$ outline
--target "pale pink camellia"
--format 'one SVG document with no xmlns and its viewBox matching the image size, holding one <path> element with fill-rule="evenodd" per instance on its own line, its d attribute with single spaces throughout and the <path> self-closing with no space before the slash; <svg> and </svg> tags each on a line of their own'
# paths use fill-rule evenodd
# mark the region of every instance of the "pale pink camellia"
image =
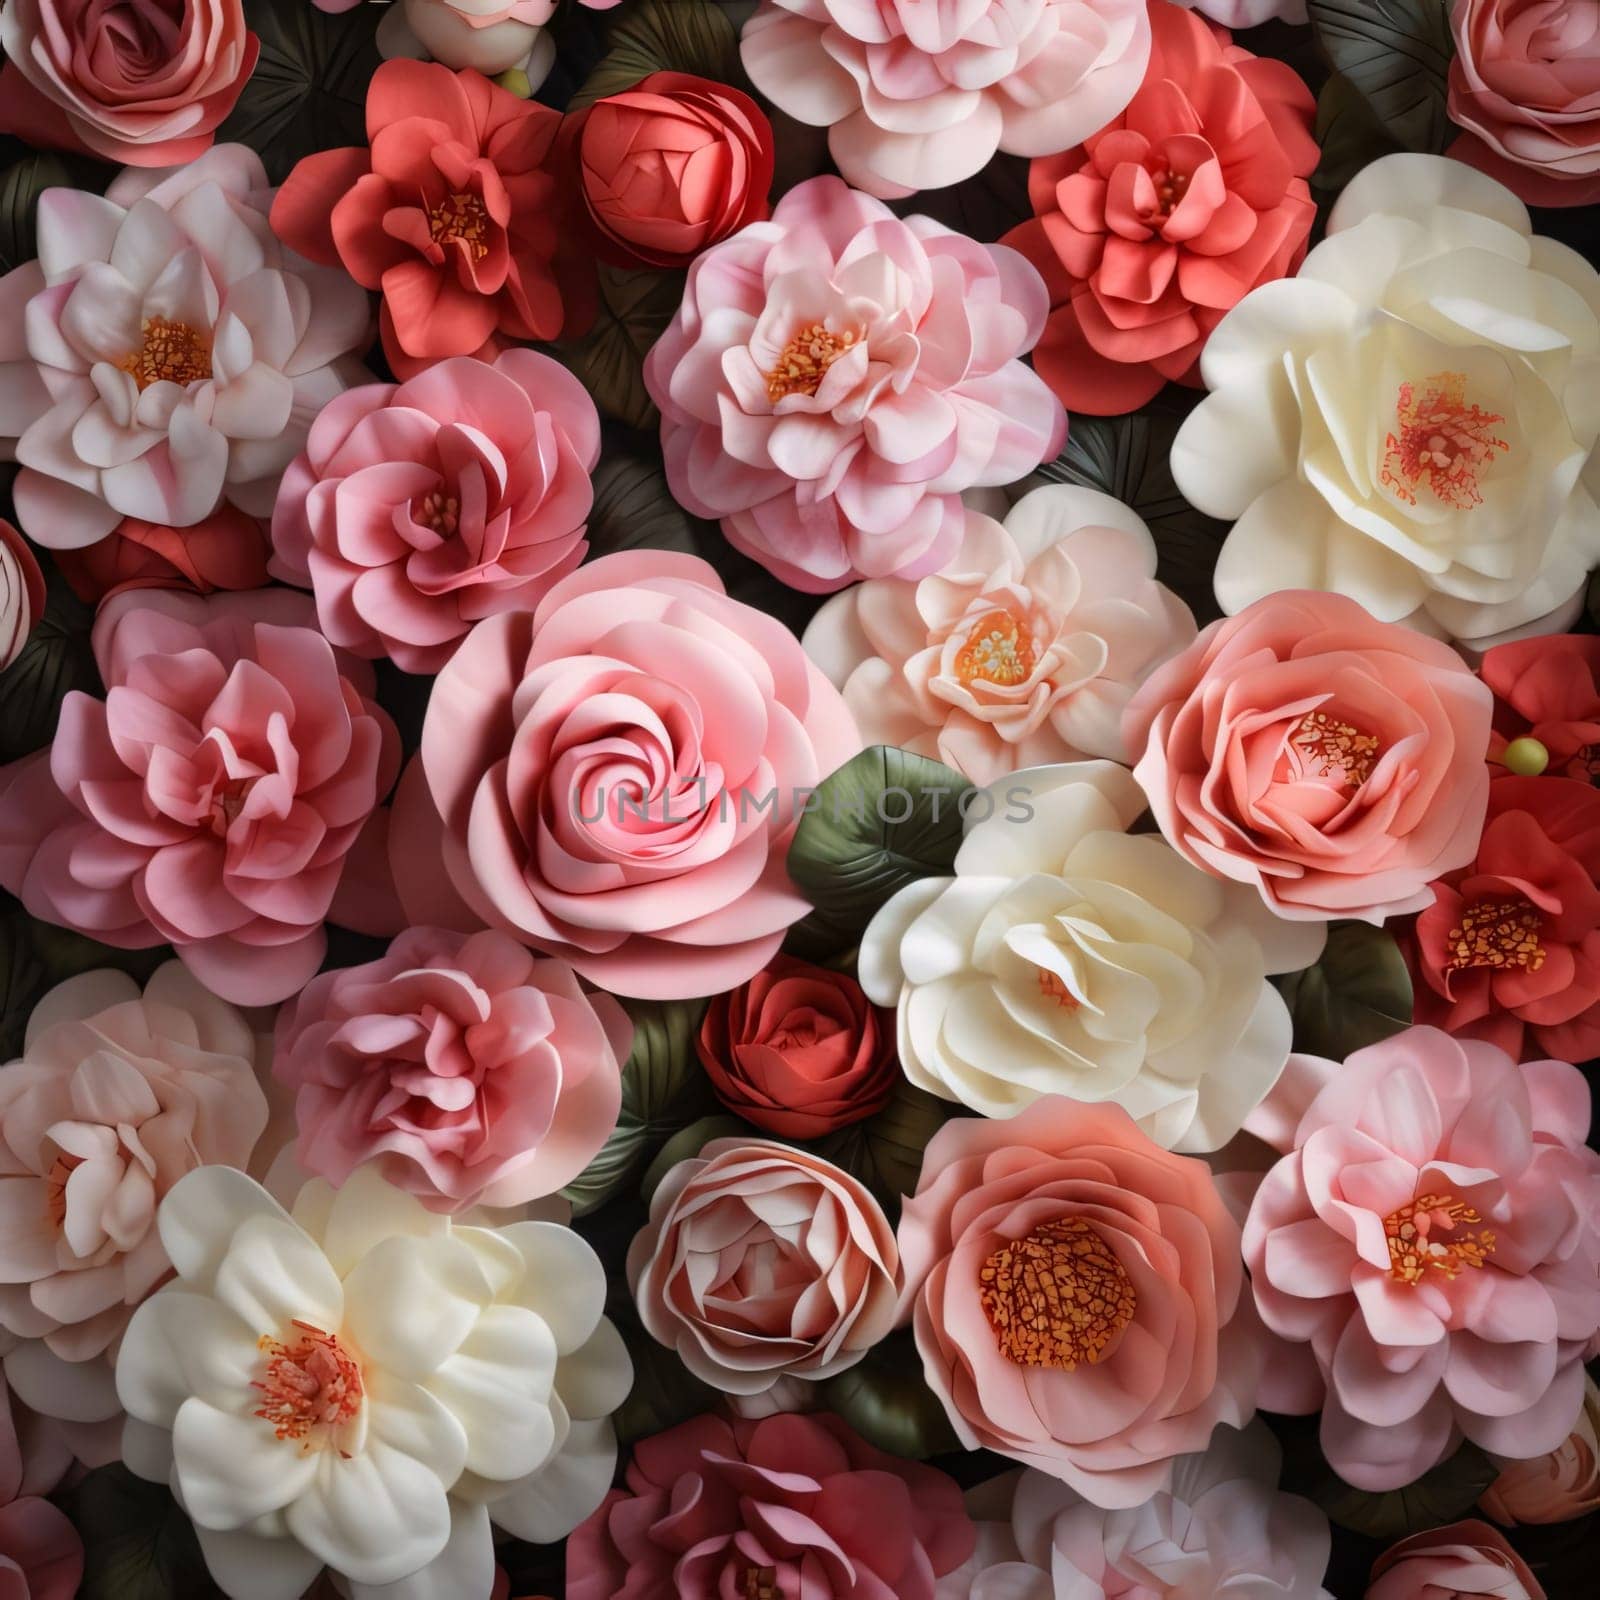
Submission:
<svg viewBox="0 0 1600 1600">
<path fill-rule="evenodd" d="M 1143 75 L 1151 45 L 1146 0 L 950 0 L 931 6 L 923 0 L 766 0 L 742 31 L 741 58 L 756 88 L 800 122 L 829 128 L 829 151 L 845 179 L 880 198 L 897 198 L 958 182 L 979 172 L 997 151 L 1037 157 L 1072 147 L 1102 127 L 1127 105 Z"/>
<path fill-rule="evenodd" d="M 436 673 L 476 620 L 507 610 L 530 610 L 557 580 L 579 564 L 587 548 L 582 535 L 593 497 L 590 475 L 600 453 L 599 413 L 584 386 L 556 361 L 530 350 L 512 348 L 490 363 L 464 357 L 442 360 L 400 385 L 371 385 L 347 391 L 325 406 L 311 427 L 306 450 L 285 473 L 273 516 L 273 576 L 314 589 L 321 627 L 331 642 L 364 657 L 387 655 L 407 672 Z"/>
<path fill-rule="evenodd" d="M 1374 1565 L 1364 1600 L 1547 1600 L 1545 1589 L 1501 1533 L 1481 1521 L 1466 1520 L 1418 1533 L 1392 1546 Z"/>
<path fill-rule="evenodd" d="M 561 580 L 532 613 L 505 613 L 481 621 L 434 680 L 417 762 L 402 781 L 389 838 L 396 880 L 409 920 L 462 928 L 492 925 L 569 962 L 583 977 L 617 994 L 658 999 L 719 993 L 752 977 L 774 955 L 786 929 L 810 909 L 787 875 L 786 850 L 807 791 L 860 750 L 861 742 L 845 704 L 781 622 L 727 596 L 713 568 L 696 558 L 655 549 L 608 554 Z"/>
<path fill-rule="evenodd" d="M 916 1195 L 904 1204 L 898 1233 L 909 1308 L 924 1372 L 966 1449 L 990 1448 L 1060 1479 L 1097 1507 L 1132 1508 L 1172 1485 L 1175 1458 L 1205 1449 L 1217 1425 L 1243 1427 L 1255 1411 L 1259 1339 L 1240 1260 L 1239 1232 L 1204 1161 L 1165 1152 L 1144 1135 L 1123 1108 L 1045 1095 L 1010 1119 L 956 1118 L 935 1133 L 925 1152 Z"/>
<path fill-rule="evenodd" d="M 28 535 L 49 548 L 76 549 L 103 539 L 127 517 L 174 527 L 193 526 L 227 503 L 252 516 L 269 516 L 281 474 L 304 443 L 311 417 L 342 389 L 369 376 L 352 357 L 369 342 L 370 312 L 365 292 L 344 273 L 306 263 L 277 242 L 266 219 L 270 192 L 260 158 L 241 145 L 221 145 L 176 170 L 129 169 L 113 181 L 104 198 L 75 190 L 47 189 L 38 204 L 38 257 L 0 279 L 0 448 L 22 465 L 13 492 L 19 523 Z"/>
<path fill-rule="evenodd" d="M 1525 1459 L 1552 1452 L 1568 1438 L 1584 1402 L 1584 1351 L 1600 1323 L 1600 1155 L 1586 1147 L 1591 1100 L 1581 1072 L 1566 1063 L 1538 1060 L 1520 1065 L 1493 1046 L 1416 1027 L 1352 1054 L 1342 1065 L 1300 1058 L 1325 1083 L 1280 1138 L 1289 1150 L 1266 1175 L 1252 1200 L 1242 1239 L 1256 1304 L 1267 1327 L 1303 1358 L 1299 1372 L 1275 1362 L 1284 1379 L 1273 1409 L 1321 1412 L 1321 1448 L 1335 1472 L 1359 1489 L 1388 1490 L 1411 1483 L 1467 1439 L 1495 1456 Z"/>
<path fill-rule="evenodd" d="M 1298 920 L 1360 918 L 1374 923 L 1433 904 L 1432 880 L 1473 860 L 1490 795 L 1486 764 L 1494 697 L 1453 649 L 1402 624 L 1379 621 L 1352 598 L 1314 591 L 1284 591 L 1209 625 L 1186 651 L 1154 672 L 1129 703 L 1123 728 L 1138 762 L 1134 770 L 1164 836 L 1188 861 L 1217 876 L 1255 886 L 1276 916 Z"/>
<path fill-rule="evenodd" d="M 1057 452 L 1065 435 L 1065 413 L 1040 378 L 1017 359 L 1038 341 L 1048 308 L 1043 281 L 1021 256 L 1003 246 L 979 244 L 925 217 L 896 218 L 885 205 L 826 175 L 806 181 L 783 195 L 769 220 L 752 224 L 699 256 L 691 267 L 679 314 L 645 359 L 644 380 L 662 415 L 662 441 L 669 481 L 678 501 L 698 516 L 720 519 L 728 541 L 796 589 L 828 593 L 859 577 L 919 577 L 939 570 L 958 549 L 965 525 L 962 491 L 1011 484 Z"/>
<path fill-rule="evenodd" d="M 984 786 L 1017 769 L 1093 756 L 1127 762 L 1121 715 L 1140 680 L 1195 639 L 1195 622 L 1187 606 L 1155 579 L 1156 548 L 1147 526 L 1130 508 L 1092 489 L 1048 484 L 1021 498 L 1001 523 L 969 509 L 961 546 L 939 574 L 919 580 L 872 578 L 828 600 L 806 629 L 804 648 L 842 692 L 867 743 L 895 745 L 938 760 Z"/>
<path fill-rule="evenodd" d="M 731 1137 L 714 1140 L 666 1172 L 651 1199 L 649 1220 L 633 1240 L 627 1259 L 628 1279 L 645 1329 L 676 1352 L 689 1371 L 721 1392 L 738 1396 L 763 1394 L 784 1378 L 821 1381 L 854 1366 L 894 1325 L 900 1287 L 899 1258 L 894 1232 L 877 1202 L 859 1181 L 809 1152 L 765 1140 Z"/>
<path fill-rule="evenodd" d="M 334 650 L 316 629 L 311 599 L 283 589 L 205 596 L 132 590 L 105 601 L 96 620 L 93 651 L 108 695 L 104 701 L 75 690 L 64 699 L 54 745 L 0 773 L 0 882 L 38 916 L 118 947 L 138 949 L 169 943 L 208 988 L 236 1004 L 272 1004 L 297 991 L 317 970 L 327 946 L 323 925 L 340 891 L 359 902 L 361 884 L 345 882 L 347 861 L 399 769 L 399 740 L 392 721 L 373 700 L 370 667 Z"/>
<path fill-rule="evenodd" d="M 244 1017 L 208 991 L 178 962 L 159 967 L 143 990 L 125 973 L 98 969 L 68 980 L 43 996 L 30 1015 L 21 1056 L 0 1071 L 0 1329 L 9 1336 L 4 1375 L 15 1394 L 41 1417 L 59 1419 L 82 1455 L 98 1448 L 95 1426 L 121 1426 L 111 1365 L 132 1311 L 171 1273 L 155 1224 L 155 1212 L 164 1194 L 188 1171 L 206 1162 L 244 1168 L 268 1123 L 268 1103 L 258 1078 L 258 1043 Z"/>
<path fill-rule="evenodd" d="M 606 994 L 585 994 L 565 962 L 533 958 L 521 944 L 494 930 L 471 935 L 414 927 L 401 934 L 378 960 L 320 974 L 278 1015 L 273 1075 L 294 1092 L 301 1169 L 340 1187 L 360 1165 L 373 1160 L 386 1180 L 437 1210 L 455 1211 L 476 1205 L 515 1206 L 554 1193 L 581 1173 L 616 1125 L 621 1093 L 620 1063 L 628 1054 L 633 1028 L 619 1004 Z"/>
<path fill-rule="evenodd" d="M 972 1550 L 974 1531 L 956 1483 L 940 1470 L 875 1450 L 834 1415 L 777 1415 L 762 1420 L 729 1422 L 706 1414 L 636 1443 L 624 1482 L 569 1538 L 567 1600 L 620 1600 L 671 1595 L 676 1600 L 729 1600 L 753 1595 L 820 1600 L 935 1600 L 935 1581 L 959 1566 Z"/>
</svg>

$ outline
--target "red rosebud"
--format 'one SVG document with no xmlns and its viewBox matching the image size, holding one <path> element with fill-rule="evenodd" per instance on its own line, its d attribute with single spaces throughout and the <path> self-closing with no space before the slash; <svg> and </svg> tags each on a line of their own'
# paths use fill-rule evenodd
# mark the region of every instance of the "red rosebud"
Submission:
<svg viewBox="0 0 1600 1600">
<path fill-rule="evenodd" d="M 241 591 L 268 585 L 267 559 L 271 545 L 259 521 L 225 503 L 196 525 L 178 528 L 126 518 L 108 536 L 84 548 L 55 551 L 57 566 L 80 599 L 92 604 L 124 589 L 174 589 L 205 595 L 219 590 Z"/>
</svg>

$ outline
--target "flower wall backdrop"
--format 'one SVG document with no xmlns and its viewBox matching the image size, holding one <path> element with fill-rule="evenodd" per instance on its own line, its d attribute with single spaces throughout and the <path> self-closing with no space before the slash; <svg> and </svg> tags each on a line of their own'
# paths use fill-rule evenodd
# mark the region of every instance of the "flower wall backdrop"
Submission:
<svg viewBox="0 0 1600 1600">
<path fill-rule="evenodd" d="M 43 1600 L 1587 1600 L 1600 1525 L 1600 144 L 1600 3 L 1566 0 L 9 0 L 0 11 L 0 1593 Z"/>
</svg>

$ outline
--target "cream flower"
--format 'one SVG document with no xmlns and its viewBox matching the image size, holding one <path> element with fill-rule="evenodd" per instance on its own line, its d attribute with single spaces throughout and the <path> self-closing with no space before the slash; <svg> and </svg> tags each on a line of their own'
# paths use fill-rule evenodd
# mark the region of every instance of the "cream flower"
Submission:
<svg viewBox="0 0 1600 1600">
<path fill-rule="evenodd" d="M 1122 1105 L 1152 1140 L 1170 1150 L 1209 1151 L 1225 1145 L 1277 1080 L 1291 1048 L 1291 1019 L 1266 974 L 1305 967 L 1321 953 L 1323 925 L 1278 922 L 1249 888 L 1211 878 L 1183 861 L 1159 836 L 1126 833 L 1146 804 L 1131 774 L 1107 761 L 1028 769 L 983 790 L 967 810 L 968 828 L 951 876 L 910 883 L 879 910 L 863 936 L 859 960 L 861 986 L 878 1005 L 897 1005 L 900 1059 L 911 1083 L 992 1117 L 1010 1117 L 1047 1093 Z"/>
<path fill-rule="evenodd" d="M 1236 520 L 1217 562 L 1215 593 L 1230 614 L 1275 591 L 1305 587 L 1349 594 L 1375 615 L 1480 647 L 1508 630 L 1559 631 L 1575 616 L 1585 575 L 1600 553 L 1600 462 L 1600 274 L 1564 245 L 1532 234 L 1527 208 L 1499 183 L 1454 160 L 1400 153 L 1367 166 L 1345 189 L 1332 213 L 1326 240 L 1308 255 L 1296 278 L 1263 285 L 1244 298 L 1211 335 L 1200 366 L 1210 394 L 1190 416 L 1173 444 L 1172 466 L 1180 491 L 1202 511 Z"/>
<path fill-rule="evenodd" d="M 296 1600 L 326 1564 L 355 1600 L 413 1600 L 489 1593 L 493 1570 L 491 1518 L 516 1536 L 545 1543 L 563 1536 L 599 1504 L 610 1483 L 616 1449 L 607 1416 L 626 1394 L 632 1371 L 618 1333 L 602 1316 L 605 1274 L 589 1247 L 566 1227 L 526 1220 L 499 1227 L 453 1224 L 363 1167 L 337 1192 L 318 1179 L 301 1189 L 291 1218 L 258 1184 L 231 1168 L 203 1167 L 177 1185 L 159 1211 L 160 1236 L 180 1276 L 136 1312 L 118 1357 L 117 1386 L 130 1418 L 124 1442 L 127 1465 L 145 1477 L 168 1480 L 196 1527 L 212 1576 L 234 1600 Z"/>
<path fill-rule="evenodd" d="M 1121 712 L 1144 677 L 1195 639 L 1195 621 L 1184 603 L 1155 580 L 1156 548 L 1147 526 L 1129 508 L 1108 496 L 1083 488 L 1050 484 L 1024 496 L 1001 523 L 969 509 L 961 547 L 937 575 L 919 580 L 871 578 L 828 600 L 804 633 L 805 650 L 842 692 L 867 743 L 895 745 L 940 760 L 982 785 L 1020 768 L 1088 755 L 1125 762 L 1130 755 L 1121 732 Z"/>
</svg>

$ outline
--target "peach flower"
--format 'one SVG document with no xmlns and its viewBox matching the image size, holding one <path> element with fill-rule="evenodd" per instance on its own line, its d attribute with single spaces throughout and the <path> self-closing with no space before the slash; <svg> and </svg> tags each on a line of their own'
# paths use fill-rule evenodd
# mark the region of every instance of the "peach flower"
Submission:
<svg viewBox="0 0 1600 1600">
<path fill-rule="evenodd" d="M 1254 885 L 1277 915 L 1292 919 L 1359 918 L 1374 922 L 1432 904 L 1431 880 L 1471 861 L 1482 828 L 1490 783 L 1484 760 L 1490 737 L 1492 695 L 1451 648 L 1399 624 L 1377 621 L 1357 602 L 1337 594 L 1290 590 L 1264 599 L 1204 629 L 1192 647 L 1151 676 L 1129 704 L 1124 730 L 1138 759 L 1134 772 L 1168 841 L 1188 860 L 1218 876 Z"/>
<path fill-rule="evenodd" d="M 1375 1563 L 1364 1600 L 1546 1600 L 1546 1592 L 1502 1534 L 1480 1521 L 1467 1520 L 1413 1535 L 1392 1547 Z"/>
<path fill-rule="evenodd" d="M 1479 1508 L 1497 1522 L 1509 1526 L 1559 1523 L 1580 1518 L 1600 1509 L 1600 1389 L 1592 1378 L 1586 1378 L 1584 1406 L 1568 1439 L 1547 1455 L 1529 1460 L 1506 1460 L 1499 1477 L 1479 1499 Z"/>
<path fill-rule="evenodd" d="M 1239 1233 L 1204 1162 L 1166 1152 L 1146 1138 L 1123 1109 L 1047 1096 L 1006 1121 L 958 1117 L 941 1128 L 927 1145 L 916 1195 L 905 1202 L 898 1234 L 909 1306 L 927 1381 L 939 1396 L 964 1447 L 994 1449 L 1061 1479 L 1096 1507 L 1128 1509 L 1171 1487 L 1175 1457 L 1205 1449 L 1218 1423 L 1241 1428 L 1253 1415 L 1259 1368 L 1254 1325 L 1240 1260 Z"/>
<path fill-rule="evenodd" d="M 899 1256 L 892 1227 L 864 1185 L 816 1155 L 773 1142 L 733 1137 L 714 1140 L 667 1172 L 651 1199 L 650 1218 L 628 1250 L 627 1273 L 642 1322 L 654 1338 L 675 1350 L 692 1373 L 722 1392 L 735 1396 L 760 1395 L 785 1378 L 824 1380 L 854 1365 L 893 1328 L 900 1285 Z"/>
<path fill-rule="evenodd" d="M 1155 579 L 1156 547 L 1147 527 L 1128 507 L 1091 489 L 1049 484 L 1021 498 L 1001 523 L 969 509 L 961 546 L 938 574 L 923 579 L 871 578 L 828 600 L 805 631 L 805 649 L 842 692 L 867 742 L 895 745 L 937 759 L 983 786 L 1021 768 L 1090 756 L 1128 761 L 1121 716 L 1134 690 L 1153 669 L 1193 641 L 1196 627 L 1187 606 Z"/>
</svg>

